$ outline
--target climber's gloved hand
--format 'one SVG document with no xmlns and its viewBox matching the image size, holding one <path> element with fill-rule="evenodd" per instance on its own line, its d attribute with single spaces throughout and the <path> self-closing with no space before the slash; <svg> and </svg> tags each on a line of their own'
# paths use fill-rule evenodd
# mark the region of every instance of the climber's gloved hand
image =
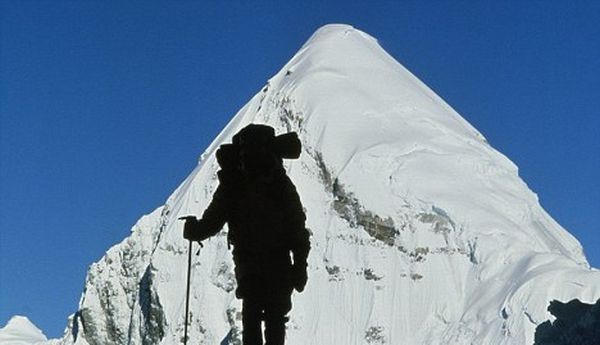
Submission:
<svg viewBox="0 0 600 345">
<path fill-rule="evenodd" d="M 306 285 L 307 281 L 307 266 L 306 262 L 302 263 L 295 263 L 292 267 L 292 284 L 295 290 L 299 292 L 303 291 Z"/>
<path fill-rule="evenodd" d="M 200 221 L 196 217 L 192 216 L 185 216 L 178 219 L 185 220 L 183 236 L 184 238 L 192 241 L 196 241 L 200 242 L 208 237 L 203 228 Z"/>
</svg>

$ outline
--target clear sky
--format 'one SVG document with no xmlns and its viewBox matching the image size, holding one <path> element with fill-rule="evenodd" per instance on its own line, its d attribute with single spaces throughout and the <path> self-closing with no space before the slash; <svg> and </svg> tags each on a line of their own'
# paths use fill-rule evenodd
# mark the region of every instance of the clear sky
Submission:
<svg viewBox="0 0 600 345">
<path fill-rule="evenodd" d="M 328 23 L 348 23 L 376 37 L 386 50 L 440 95 L 482 133 L 493 146 L 519 165 L 521 178 L 538 194 L 543 207 L 581 242 L 592 265 L 600 268 L 600 184 L 600 1 L 471 1 L 376 1 L 346 1 L 243 2 L 125 1 L 0 1 L 0 326 L 16 313 L 26 315 L 51 337 L 61 336 L 68 315 L 76 311 L 88 266 L 128 235 L 130 227 L 144 214 L 160 206 L 197 163 L 197 158 L 231 117 L 283 66 L 318 27 Z"/>
</svg>

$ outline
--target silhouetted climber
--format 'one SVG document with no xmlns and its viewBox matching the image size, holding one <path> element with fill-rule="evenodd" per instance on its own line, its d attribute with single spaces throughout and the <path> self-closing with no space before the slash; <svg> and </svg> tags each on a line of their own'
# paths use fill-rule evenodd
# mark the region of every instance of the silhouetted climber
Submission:
<svg viewBox="0 0 600 345">
<path fill-rule="evenodd" d="M 301 145 L 295 132 L 277 136 L 271 126 L 251 124 L 238 132 L 233 138 L 233 143 L 221 145 L 217 152 L 217 159 L 221 169 L 218 173 L 219 185 L 210 204 L 199 220 L 187 219 L 183 237 L 195 241 L 200 241 L 217 234 L 226 222 L 229 228 L 228 241 L 233 247 L 233 255 L 237 285 L 236 296 L 243 300 L 242 320 L 243 326 L 243 345 L 263 344 L 261 321 L 265 321 L 265 339 L 267 345 L 277 345 L 284 344 L 287 314 L 292 308 L 291 297 L 293 289 L 302 292 L 307 281 L 307 258 L 310 247 L 308 232 L 305 227 L 305 216 L 296 188 L 286 174 L 282 164 L 282 158 L 297 158 L 300 153 Z"/>
</svg>

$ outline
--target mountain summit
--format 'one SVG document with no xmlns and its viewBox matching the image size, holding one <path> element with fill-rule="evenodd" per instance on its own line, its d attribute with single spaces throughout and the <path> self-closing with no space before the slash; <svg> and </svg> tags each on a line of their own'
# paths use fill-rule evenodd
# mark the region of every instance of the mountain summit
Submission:
<svg viewBox="0 0 600 345">
<path fill-rule="evenodd" d="M 7 345 L 19 345 L 42 344 L 47 342 L 46 336 L 27 318 L 23 316 L 13 316 L 4 327 L 0 328 L 0 344 Z"/>
<path fill-rule="evenodd" d="M 546 310 L 550 300 L 593 302 L 600 297 L 600 271 L 589 267 L 579 243 L 541 208 L 535 195 L 519 177 L 516 165 L 488 144 L 483 136 L 446 103 L 382 49 L 374 38 L 348 25 L 327 25 L 318 30 L 289 62 L 238 113 L 202 155 L 198 165 L 162 206 L 140 219 L 124 241 L 110 249 L 102 259 L 90 267 L 79 309 L 71 318 L 62 344 L 179 344 L 183 333 L 187 242 L 182 237 L 180 216 L 203 213 L 217 184 L 215 150 L 250 122 L 275 126 L 277 133 L 297 130 L 304 145 L 300 159 L 286 163 L 287 172 L 296 185 L 305 206 L 313 249 L 309 258 L 309 280 L 305 293 L 295 296 L 288 332 L 287 344 L 533 344 L 535 326 L 552 317 Z M 240 302 L 234 298 L 235 283 L 225 230 L 207 243 L 199 256 L 193 257 L 191 339 L 202 344 L 240 344 Z"/>
</svg>

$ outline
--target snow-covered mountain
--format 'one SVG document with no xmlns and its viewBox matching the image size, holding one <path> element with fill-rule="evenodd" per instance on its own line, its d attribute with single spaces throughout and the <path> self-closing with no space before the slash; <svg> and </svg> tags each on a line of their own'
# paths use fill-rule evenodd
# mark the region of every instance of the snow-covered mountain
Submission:
<svg viewBox="0 0 600 345">
<path fill-rule="evenodd" d="M 29 319 L 23 316 L 13 316 L 3 328 L 0 328 L 0 344 L 5 345 L 22 345 L 49 344 L 48 340 L 41 330 L 36 327 Z M 57 342 L 55 340 L 49 343 Z"/>
<path fill-rule="evenodd" d="M 61 344 L 91 345 L 120 344 L 179 344 L 183 334 L 187 242 L 183 241 L 181 215 L 201 215 L 217 185 L 215 150 L 248 123 L 267 123 L 280 133 L 297 130 L 304 145 L 301 158 L 286 163 L 287 170 L 297 187 L 306 210 L 312 245 L 309 261 L 309 282 L 304 293 L 295 295 L 287 337 L 287 344 L 533 344 L 535 327 L 552 316 L 546 311 L 550 300 L 594 302 L 600 297 L 600 272 L 588 265 L 579 243 L 543 210 L 534 194 L 519 177 L 517 166 L 487 143 L 484 137 L 455 111 L 386 52 L 368 35 L 347 25 L 328 25 L 318 30 L 300 50 L 240 111 L 201 156 L 198 165 L 162 206 L 139 220 L 128 237 L 90 267 L 78 312 L 71 317 Z M 193 258 L 191 339 L 202 344 L 240 344 L 240 303 L 234 296 L 235 283 L 225 230 L 207 242 L 200 255 Z"/>
</svg>

